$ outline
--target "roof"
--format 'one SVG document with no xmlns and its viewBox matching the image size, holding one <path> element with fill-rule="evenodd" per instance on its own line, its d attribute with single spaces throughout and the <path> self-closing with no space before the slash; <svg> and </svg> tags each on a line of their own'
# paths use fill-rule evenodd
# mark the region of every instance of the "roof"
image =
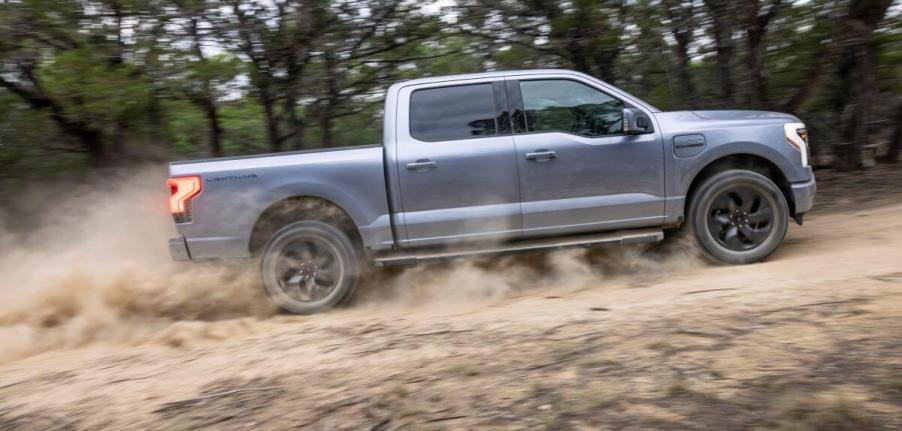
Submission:
<svg viewBox="0 0 902 431">
<path fill-rule="evenodd" d="M 500 77 L 504 77 L 522 75 L 545 74 L 554 73 L 559 74 L 563 73 L 576 75 L 589 76 L 576 71 L 565 69 L 528 69 L 524 70 L 513 70 L 451 75 L 445 75 L 428 77 L 409 80 L 398 81 L 406 85 L 415 84 L 424 84 L 438 82 L 442 82 L 458 80 Z"/>
</svg>

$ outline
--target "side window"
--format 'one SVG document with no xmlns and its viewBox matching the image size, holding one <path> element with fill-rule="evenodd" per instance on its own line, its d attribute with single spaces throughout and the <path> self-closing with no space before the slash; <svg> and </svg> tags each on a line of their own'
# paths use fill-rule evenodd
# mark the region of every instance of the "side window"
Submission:
<svg viewBox="0 0 902 431">
<path fill-rule="evenodd" d="M 526 119 L 526 132 L 545 132 L 558 131 L 592 137 L 622 134 L 624 103 L 596 89 L 574 81 L 560 80 L 533 80 L 520 82 Z"/>
<path fill-rule="evenodd" d="M 413 137 L 422 141 L 443 141 L 495 135 L 496 131 L 494 97 L 491 83 L 484 84 L 465 85 L 417 90 L 412 93 L 410 103 L 410 132 Z"/>
</svg>

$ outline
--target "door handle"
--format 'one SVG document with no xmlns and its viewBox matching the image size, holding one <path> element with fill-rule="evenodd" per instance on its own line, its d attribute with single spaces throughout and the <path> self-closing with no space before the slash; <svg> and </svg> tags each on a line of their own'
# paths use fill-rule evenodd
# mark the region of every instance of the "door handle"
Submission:
<svg viewBox="0 0 902 431">
<path fill-rule="evenodd" d="M 406 168 L 409 170 L 417 170 L 415 171 L 424 170 L 428 170 L 433 169 L 437 167 L 437 162 L 427 159 L 419 159 L 414 162 L 406 164 Z"/>
<path fill-rule="evenodd" d="M 556 158 L 556 152 L 554 151 L 543 149 L 541 149 L 534 152 L 528 153 L 525 156 L 526 159 L 532 161 L 546 161 L 551 160 Z"/>
</svg>

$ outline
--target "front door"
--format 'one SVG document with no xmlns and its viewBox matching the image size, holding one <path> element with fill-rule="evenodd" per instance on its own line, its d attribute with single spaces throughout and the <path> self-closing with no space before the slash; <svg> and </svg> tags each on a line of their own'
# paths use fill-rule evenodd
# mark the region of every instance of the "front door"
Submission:
<svg viewBox="0 0 902 431">
<path fill-rule="evenodd" d="M 515 142 L 517 147 L 522 203 L 524 236 L 574 233 L 659 225 L 663 222 L 665 205 L 663 151 L 658 133 L 623 135 L 622 115 L 625 103 L 586 82 L 568 79 L 537 79 L 533 80 L 509 80 L 507 86 L 514 113 Z"/>
<path fill-rule="evenodd" d="M 506 93 L 503 81 L 478 80 L 474 83 L 451 85 L 447 83 L 405 88 L 399 94 L 399 98 L 410 102 L 398 104 L 408 110 L 399 110 L 397 124 L 397 159 L 400 184 L 402 213 L 398 219 L 404 225 L 402 246 L 434 245 L 454 241 L 498 240 L 519 237 L 521 224 L 519 180 L 517 174 L 517 156 L 507 113 Z"/>
</svg>

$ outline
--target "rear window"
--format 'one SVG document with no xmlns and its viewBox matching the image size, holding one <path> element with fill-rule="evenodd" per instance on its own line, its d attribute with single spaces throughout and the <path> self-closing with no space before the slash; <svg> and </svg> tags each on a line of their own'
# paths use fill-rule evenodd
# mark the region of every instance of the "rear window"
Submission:
<svg viewBox="0 0 902 431">
<path fill-rule="evenodd" d="M 492 83 L 424 89 L 414 91 L 411 96 L 410 109 L 410 134 L 416 139 L 429 142 L 455 140 L 496 135 L 496 129 Z"/>
</svg>

